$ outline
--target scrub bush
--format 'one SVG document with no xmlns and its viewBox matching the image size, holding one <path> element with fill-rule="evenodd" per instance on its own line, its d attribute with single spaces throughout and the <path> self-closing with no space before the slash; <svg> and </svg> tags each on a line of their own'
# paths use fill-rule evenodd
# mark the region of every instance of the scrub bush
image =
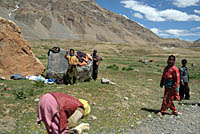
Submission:
<svg viewBox="0 0 200 134">
<path fill-rule="evenodd" d="M 28 98 L 29 96 L 33 96 L 34 95 L 33 92 L 34 92 L 33 88 L 21 88 L 17 89 L 13 91 L 13 95 L 15 95 L 16 99 L 22 99 L 20 100 Z"/>
<path fill-rule="evenodd" d="M 114 65 L 107 66 L 107 69 L 115 70 L 119 70 L 119 68 L 116 64 L 112 64 Z"/>
</svg>

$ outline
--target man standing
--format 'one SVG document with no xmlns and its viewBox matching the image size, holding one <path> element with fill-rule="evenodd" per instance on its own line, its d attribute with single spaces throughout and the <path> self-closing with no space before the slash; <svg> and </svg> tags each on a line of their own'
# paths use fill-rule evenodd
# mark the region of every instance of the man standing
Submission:
<svg viewBox="0 0 200 134">
<path fill-rule="evenodd" d="M 93 62 L 93 69 L 92 76 L 93 80 L 95 80 L 96 82 L 98 75 L 98 71 L 99 61 L 103 59 L 97 54 L 97 50 L 95 49 L 94 48 L 92 56 Z"/>
<path fill-rule="evenodd" d="M 78 60 L 74 53 L 75 53 L 74 50 L 75 49 L 70 49 L 70 53 L 69 56 L 67 52 L 65 56 L 65 57 L 68 61 L 69 67 L 66 73 L 66 79 L 65 77 L 67 84 L 75 84 L 75 83 L 77 79 L 77 68 Z"/>
<path fill-rule="evenodd" d="M 179 90 L 180 98 L 181 100 L 184 99 L 184 96 L 186 100 L 189 100 L 190 98 L 190 90 L 188 85 L 189 79 L 188 67 L 185 65 L 187 65 L 187 61 L 188 60 L 184 59 L 182 61 L 182 67 L 179 69 L 180 73 L 181 82 L 180 83 L 180 92 Z"/>
</svg>

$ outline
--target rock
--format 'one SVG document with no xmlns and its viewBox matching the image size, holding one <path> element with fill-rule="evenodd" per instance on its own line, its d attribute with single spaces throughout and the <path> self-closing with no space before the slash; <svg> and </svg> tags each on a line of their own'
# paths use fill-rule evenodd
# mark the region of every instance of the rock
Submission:
<svg viewBox="0 0 200 134">
<path fill-rule="evenodd" d="M 8 108 L 5 112 L 5 114 L 8 114 L 10 111 Z"/>
<path fill-rule="evenodd" d="M 11 74 L 21 74 L 25 76 L 30 75 L 40 75 L 43 71 L 45 68 L 38 59 L 34 55 L 30 46 L 24 39 L 21 34 L 21 31 L 17 25 L 13 22 L 9 20 L 0 17 L 0 58 L 0 76 L 4 77 L 8 79 L 9 79 Z"/>
<path fill-rule="evenodd" d="M 136 124 L 138 125 L 142 124 L 142 121 L 137 121 Z"/>
<path fill-rule="evenodd" d="M 134 69 L 134 71 L 139 72 L 139 70 L 138 69 Z"/>
<path fill-rule="evenodd" d="M 98 118 L 96 116 L 92 115 L 91 116 L 91 120 L 96 120 Z"/>
<path fill-rule="evenodd" d="M 90 129 L 90 125 L 87 123 L 81 123 L 81 124 L 77 126 L 74 128 L 73 129 L 74 133 L 79 134 L 80 134 L 84 131 L 82 130 L 89 130 Z"/>
<path fill-rule="evenodd" d="M 92 68 L 93 64 L 92 60 L 88 60 L 87 65 L 83 66 L 77 66 L 78 75 L 77 78 L 79 81 L 89 81 L 92 75 L 92 71 L 93 69 Z"/>
<path fill-rule="evenodd" d="M 150 113 L 147 117 L 150 119 L 152 119 L 152 115 Z"/>
<path fill-rule="evenodd" d="M 90 104 L 92 105 L 96 105 L 96 103 L 94 102 L 92 103 Z"/>
<path fill-rule="evenodd" d="M 41 99 L 36 98 L 34 101 L 37 102 Z"/>
<path fill-rule="evenodd" d="M 128 97 L 124 97 L 124 100 L 128 101 L 130 99 Z"/>
<path fill-rule="evenodd" d="M 180 119 L 180 116 L 177 116 L 176 119 Z"/>
<path fill-rule="evenodd" d="M 101 83 L 104 84 L 110 84 L 110 80 L 106 78 L 101 78 Z"/>
<path fill-rule="evenodd" d="M 0 83 L 0 86 L 4 86 L 5 84 L 4 83 Z"/>
<path fill-rule="evenodd" d="M 63 78 L 63 75 L 67 72 L 68 68 L 68 63 L 65 57 L 64 57 L 66 53 L 66 50 L 64 49 L 60 49 L 59 47 L 59 51 L 55 51 L 54 48 L 56 47 L 51 48 L 53 49 L 49 49 L 48 56 L 49 54 L 48 59 L 47 71 L 46 78 Z"/>
<path fill-rule="evenodd" d="M 6 78 L 4 77 L 0 77 L 0 80 L 6 80 Z"/>
</svg>

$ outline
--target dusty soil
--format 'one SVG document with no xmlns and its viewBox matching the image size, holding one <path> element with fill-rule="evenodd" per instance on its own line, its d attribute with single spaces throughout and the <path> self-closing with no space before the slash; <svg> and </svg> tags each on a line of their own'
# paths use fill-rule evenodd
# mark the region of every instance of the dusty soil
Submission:
<svg viewBox="0 0 200 134">
<path fill-rule="evenodd" d="M 181 115 L 176 116 L 167 114 L 160 117 L 153 118 L 149 115 L 146 120 L 147 121 L 139 121 L 137 122 L 138 126 L 126 134 L 170 134 L 200 134 L 200 101 L 195 103 L 184 101 L 180 101 L 182 102 L 174 102 L 180 104 L 177 104 L 177 108 L 181 114 Z M 153 112 L 150 114 L 156 114 L 157 111 L 155 110 L 148 110 Z"/>
</svg>

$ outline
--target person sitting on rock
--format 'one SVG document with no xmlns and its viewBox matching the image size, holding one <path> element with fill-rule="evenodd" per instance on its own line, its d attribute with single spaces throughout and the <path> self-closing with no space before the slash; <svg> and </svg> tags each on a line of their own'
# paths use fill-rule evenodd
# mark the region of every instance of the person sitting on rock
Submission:
<svg viewBox="0 0 200 134">
<path fill-rule="evenodd" d="M 44 123 L 48 134 L 68 134 L 69 130 L 70 129 L 76 126 L 77 122 L 88 115 L 91 111 L 90 106 L 86 100 L 81 99 L 77 99 L 69 95 L 62 93 L 54 92 L 50 92 L 52 93 L 47 93 L 40 97 L 40 99 L 38 103 L 38 112 L 37 121 L 39 125 L 42 121 Z M 89 129 L 89 125 L 88 123 L 84 123 L 79 125 L 78 130 L 74 128 L 77 132 L 81 132 L 83 128 Z"/>
</svg>

